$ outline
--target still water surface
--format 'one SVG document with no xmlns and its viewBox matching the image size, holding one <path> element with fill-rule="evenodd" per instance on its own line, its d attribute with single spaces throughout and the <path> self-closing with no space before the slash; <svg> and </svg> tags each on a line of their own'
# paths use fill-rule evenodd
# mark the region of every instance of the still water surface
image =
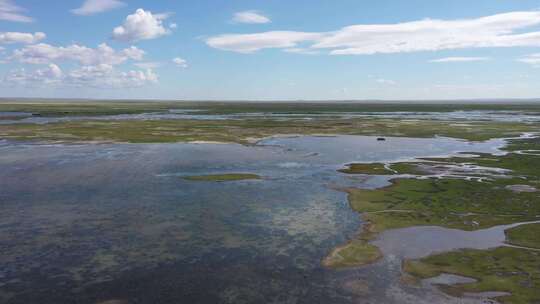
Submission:
<svg viewBox="0 0 540 304">
<path fill-rule="evenodd" d="M 399 280 L 399 258 L 387 258 L 376 264 L 362 268 L 338 271 L 322 268 L 319 261 L 333 248 L 354 237 L 361 224 L 357 214 L 350 210 L 345 194 L 334 189 L 346 186 L 372 188 L 388 184 L 387 177 L 349 176 L 335 171 L 348 162 L 398 161 L 419 157 L 448 155 L 462 151 L 495 153 L 502 144 L 502 140 L 474 143 L 445 138 L 426 139 L 394 138 L 379 143 L 373 136 L 303 137 L 270 138 L 250 147 L 232 144 L 112 144 L 64 145 L 30 144 L 0 141 L 0 303 L 96 303 L 118 300 L 112 303 L 480 303 L 481 299 L 459 300 L 444 295 L 429 286 L 415 287 L 403 285 Z M 263 176 L 262 180 L 215 183 L 187 181 L 182 176 L 236 172 L 254 173 Z"/>
</svg>

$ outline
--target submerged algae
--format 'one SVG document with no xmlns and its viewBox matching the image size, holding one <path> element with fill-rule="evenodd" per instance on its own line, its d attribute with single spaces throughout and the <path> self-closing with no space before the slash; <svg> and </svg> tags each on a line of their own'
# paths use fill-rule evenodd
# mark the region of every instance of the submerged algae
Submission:
<svg viewBox="0 0 540 304">
<path fill-rule="evenodd" d="M 382 254 L 376 246 L 370 244 L 366 241 L 362 240 L 354 240 L 347 244 L 336 248 L 323 260 L 322 264 L 327 267 L 336 268 L 341 268 L 356 267 L 373 263 L 382 257 Z"/>
</svg>

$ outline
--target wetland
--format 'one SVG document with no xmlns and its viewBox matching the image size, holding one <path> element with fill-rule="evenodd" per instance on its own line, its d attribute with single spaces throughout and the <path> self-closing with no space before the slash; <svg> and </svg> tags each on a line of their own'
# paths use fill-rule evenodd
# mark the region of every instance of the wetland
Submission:
<svg viewBox="0 0 540 304">
<path fill-rule="evenodd" d="M 540 106 L 532 104 L 427 104 L 285 103 L 14 101 L 0 102 L 0 303 L 441 303 L 536 303 L 540 302 L 540 143 Z"/>
</svg>

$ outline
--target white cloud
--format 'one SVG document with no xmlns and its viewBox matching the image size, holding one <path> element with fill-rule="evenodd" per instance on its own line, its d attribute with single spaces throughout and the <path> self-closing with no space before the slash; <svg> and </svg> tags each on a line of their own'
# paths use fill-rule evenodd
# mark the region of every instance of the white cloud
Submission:
<svg viewBox="0 0 540 304">
<path fill-rule="evenodd" d="M 43 43 L 26 46 L 24 48 L 15 50 L 11 58 L 20 62 L 34 64 L 48 64 L 54 61 L 65 60 L 71 60 L 83 65 L 94 65 L 105 64 L 114 65 L 123 63 L 128 60 L 142 60 L 145 53 L 144 51 L 134 46 L 118 51 L 115 50 L 106 44 L 101 44 L 96 48 L 91 48 L 75 44 L 64 47 L 59 47 Z"/>
<path fill-rule="evenodd" d="M 166 35 L 171 32 L 163 26 L 163 20 L 167 19 L 169 15 L 167 14 L 153 14 L 149 11 L 146 11 L 142 9 L 137 9 L 135 13 L 127 16 L 123 24 L 115 28 L 112 36 L 115 40 L 132 42 L 134 41 L 154 39 Z"/>
<path fill-rule="evenodd" d="M 157 68 L 161 66 L 161 63 L 159 62 L 136 62 L 138 63 L 134 63 L 134 66 L 144 69 L 153 69 Z"/>
<path fill-rule="evenodd" d="M 297 54 L 314 55 L 321 53 L 319 51 L 307 48 L 288 48 L 283 50 L 285 51 L 285 52 Z"/>
<path fill-rule="evenodd" d="M 176 65 L 180 67 L 185 68 L 187 67 L 187 61 L 179 57 L 177 57 L 172 60 Z"/>
<path fill-rule="evenodd" d="M 530 54 L 516 60 L 523 63 L 531 64 L 529 65 L 531 65 L 540 67 L 540 53 L 533 53 L 535 54 Z"/>
<path fill-rule="evenodd" d="M 72 13 L 79 15 L 91 15 L 111 10 L 122 7 L 126 5 L 124 2 L 116 0 L 85 0 L 81 7 L 71 10 Z"/>
<path fill-rule="evenodd" d="M 59 83 L 64 75 L 62 71 L 57 65 L 53 64 L 49 64 L 46 68 L 38 69 L 31 72 L 28 72 L 23 68 L 16 70 L 11 71 L 3 80 L 2 82 L 9 85 L 17 85 L 30 86 L 50 84 L 55 84 Z"/>
<path fill-rule="evenodd" d="M 467 62 L 482 61 L 486 61 L 491 60 L 490 58 L 486 57 L 446 57 L 444 58 L 434 59 L 429 61 L 429 62 L 436 63 L 442 63 L 461 62 Z"/>
<path fill-rule="evenodd" d="M 312 32 L 278 31 L 247 34 L 226 34 L 208 38 L 205 42 L 210 46 L 219 49 L 244 53 L 249 53 L 268 48 L 292 48 L 301 43 L 311 44 L 307 48 L 319 50 L 327 50 L 332 55 L 366 55 L 380 53 L 392 53 L 430 51 L 471 48 L 500 47 L 531 47 L 540 46 L 540 31 L 526 31 L 527 28 L 540 24 L 540 11 L 525 11 L 505 13 L 472 19 L 442 20 L 427 19 L 409 22 L 390 24 L 369 24 L 348 26 L 331 32 Z"/>
<path fill-rule="evenodd" d="M 158 78 L 152 69 L 140 70 L 131 70 L 126 72 L 116 71 L 112 65 L 101 64 L 96 66 L 84 66 L 70 72 L 65 79 L 65 84 L 70 85 L 100 88 L 131 88 L 140 87 L 157 82 Z"/>
<path fill-rule="evenodd" d="M 104 88 L 116 89 L 125 88 L 134 88 L 157 83 L 158 79 L 157 75 L 150 69 L 142 70 L 117 71 L 112 65 L 105 64 L 101 64 L 93 66 L 82 66 L 65 74 L 56 64 L 50 64 L 48 67 L 28 72 L 24 69 L 13 70 L 3 79 L 2 83 L 6 85 L 15 86 L 31 87 L 48 85 L 49 86 L 53 85 L 59 87 L 81 87 Z"/>
<path fill-rule="evenodd" d="M 170 23 L 169 26 L 170 29 L 175 29 L 179 26 L 175 23 Z"/>
<path fill-rule="evenodd" d="M 223 50 L 232 51 L 242 53 L 251 53 L 262 49 L 271 48 L 295 48 L 299 42 L 314 41 L 321 38 L 323 36 L 318 33 L 312 33 L 288 31 L 270 31 L 272 32 L 267 32 L 252 34 L 228 34 L 207 38 L 206 43 L 211 47 Z"/>
<path fill-rule="evenodd" d="M 379 78 L 375 80 L 378 83 L 384 85 L 396 85 L 397 83 L 395 81 L 387 79 L 381 78 Z"/>
<path fill-rule="evenodd" d="M 0 32 L 0 44 L 12 44 L 16 43 L 33 44 L 38 42 L 46 38 L 45 33 L 39 32 L 33 33 L 35 34 L 30 33 L 14 32 Z"/>
<path fill-rule="evenodd" d="M 0 0 L 0 20 L 3 20 L 17 22 L 34 22 L 33 18 L 29 17 L 24 14 L 24 9 L 18 6 L 11 0 Z"/>
<path fill-rule="evenodd" d="M 444 21 L 446 20 L 425 20 L 394 24 L 378 25 L 356 25 L 343 28 L 337 32 L 325 37 L 312 46 L 316 48 L 333 48 L 330 53 L 335 55 L 352 54 L 360 55 L 364 54 L 410 52 L 421 51 L 433 51 L 449 49 L 475 48 L 486 47 L 504 47 L 534 45 L 540 46 L 540 32 L 534 32 L 514 34 L 515 30 L 535 25 L 540 24 L 540 12 L 514 12 L 473 19 Z"/>
<path fill-rule="evenodd" d="M 270 23 L 271 21 L 269 18 L 263 15 L 256 11 L 251 10 L 249 11 L 244 11 L 235 13 L 232 20 L 237 23 L 257 24 L 261 24 Z"/>
</svg>

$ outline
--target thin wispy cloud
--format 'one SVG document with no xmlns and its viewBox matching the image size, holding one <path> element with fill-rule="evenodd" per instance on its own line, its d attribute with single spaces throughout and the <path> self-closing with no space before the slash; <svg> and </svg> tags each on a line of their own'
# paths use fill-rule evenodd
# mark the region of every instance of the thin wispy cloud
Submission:
<svg viewBox="0 0 540 304">
<path fill-rule="evenodd" d="M 30 17 L 25 14 L 26 10 L 23 8 L 15 4 L 15 2 L 11 0 L 0 0 L 0 20 L 10 21 L 17 22 L 24 22 L 26 23 L 35 21 L 32 17 Z"/>
<path fill-rule="evenodd" d="M 392 86 L 397 84 L 397 82 L 396 81 L 382 78 L 379 78 L 375 80 L 378 84 L 387 85 L 392 85 Z"/>
<path fill-rule="evenodd" d="M 317 33 L 313 33 L 289 31 L 273 31 L 254 34 L 228 34 L 207 38 L 206 43 L 211 47 L 223 50 L 232 51 L 242 53 L 250 53 L 269 48 L 291 48 L 296 47 L 298 43 L 308 41 L 314 41 L 321 38 L 324 35 Z"/>
<path fill-rule="evenodd" d="M 85 0 L 81 7 L 71 10 L 71 12 L 77 15 L 84 15 L 82 16 L 92 15 L 108 11 L 122 7 L 127 5 L 123 2 L 118 0 Z"/>
<path fill-rule="evenodd" d="M 252 10 L 248 10 L 250 11 L 244 11 L 235 13 L 232 19 L 233 23 L 257 24 L 262 24 L 269 23 L 272 21 L 266 16 L 265 16 L 259 12 Z"/>
<path fill-rule="evenodd" d="M 320 53 L 319 51 L 311 49 L 305 48 L 288 48 L 283 50 L 288 53 L 298 54 L 311 55 L 316 55 Z"/>
<path fill-rule="evenodd" d="M 535 54 L 530 54 L 518 59 L 517 60 L 517 61 L 528 64 L 538 67 L 540 67 L 540 53 L 533 53 Z"/>
<path fill-rule="evenodd" d="M 275 31 L 247 34 L 224 34 L 208 38 L 206 42 L 209 46 L 219 49 L 243 53 L 249 53 L 270 48 L 295 48 L 301 43 L 314 50 L 325 50 L 332 55 L 366 55 L 382 53 L 400 53 L 460 49 L 471 48 L 540 46 L 540 31 L 526 31 L 527 28 L 540 24 L 540 11 L 522 11 L 494 15 L 472 19 L 444 20 L 428 19 L 409 22 L 390 24 L 365 24 L 348 26 L 334 31 L 326 32 Z"/>
<path fill-rule="evenodd" d="M 444 63 L 463 62 L 467 62 L 484 61 L 488 61 L 492 59 L 488 57 L 446 57 L 444 58 L 434 59 L 429 61 L 429 62 L 434 63 Z"/>
</svg>

